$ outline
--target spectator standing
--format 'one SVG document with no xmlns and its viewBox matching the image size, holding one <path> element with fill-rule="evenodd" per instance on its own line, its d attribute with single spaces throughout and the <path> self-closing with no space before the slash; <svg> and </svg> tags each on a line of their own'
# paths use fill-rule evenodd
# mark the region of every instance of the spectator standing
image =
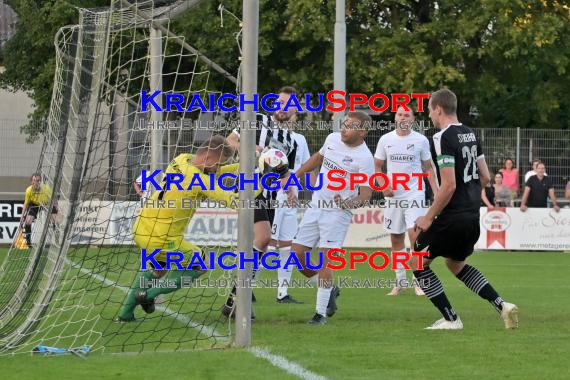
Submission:
<svg viewBox="0 0 570 380">
<path fill-rule="evenodd" d="M 543 163 L 539 163 L 536 170 L 537 174 L 530 177 L 526 183 L 520 209 L 524 212 L 530 207 L 537 208 L 547 208 L 547 198 L 551 199 L 554 208 L 557 213 L 560 209 L 557 202 L 551 178 L 545 176 L 545 166 Z"/>
<path fill-rule="evenodd" d="M 530 177 L 537 174 L 536 170 L 539 163 L 542 163 L 542 161 L 538 159 L 534 159 L 532 162 L 532 169 L 525 174 L 525 183 L 527 182 Z M 545 176 L 547 176 L 547 173 L 544 173 Z"/>
</svg>

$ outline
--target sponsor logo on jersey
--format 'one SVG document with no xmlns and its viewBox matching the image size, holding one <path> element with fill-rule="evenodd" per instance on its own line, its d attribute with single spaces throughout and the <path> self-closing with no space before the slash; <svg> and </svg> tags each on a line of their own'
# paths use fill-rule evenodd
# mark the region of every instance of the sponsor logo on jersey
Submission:
<svg viewBox="0 0 570 380">
<path fill-rule="evenodd" d="M 466 134 L 458 134 L 458 138 L 460 143 L 473 142 L 477 141 L 474 133 L 468 133 Z"/>
<path fill-rule="evenodd" d="M 325 157 L 323 164 L 324 164 L 325 168 L 329 169 L 330 170 L 344 170 L 338 164 L 328 158 Z M 339 173 L 336 173 L 332 176 L 336 177 L 340 177 L 344 178 L 346 176 L 344 176 Z"/>
<path fill-rule="evenodd" d="M 414 155 L 404 154 L 391 154 L 389 159 L 395 162 L 401 162 L 405 163 L 409 162 L 413 162 L 415 157 Z"/>
</svg>

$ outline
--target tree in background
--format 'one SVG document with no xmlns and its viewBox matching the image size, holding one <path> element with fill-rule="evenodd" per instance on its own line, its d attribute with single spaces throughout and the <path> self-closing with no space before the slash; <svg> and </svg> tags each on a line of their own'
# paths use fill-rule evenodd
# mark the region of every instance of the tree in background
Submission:
<svg viewBox="0 0 570 380">
<path fill-rule="evenodd" d="M 480 127 L 570 128 L 570 83 L 568 79 L 570 63 L 570 47 L 566 41 L 570 31 L 570 6 L 563 0 L 440 0 L 436 1 L 422 0 L 347 0 L 347 91 L 370 94 L 378 92 L 389 93 L 430 92 L 445 86 L 454 90 L 459 96 L 459 118 L 470 125 Z M 294 85 L 303 93 L 325 93 L 333 88 L 333 56 L 335 9 L 335 0 L 297 0 L 288 2 L 260 0 L 259 75 L 258 87 L 261 94 L 271 92 L 284 83 Z M 20 17 L 17 33 L 7 44 L 3 53 L 6 72 L 0 76 L 0 86 L 30 91 L 37 107 L 31 118 L 42 119 L 49 109 L 54 69 L 53 37 L 60 26 L 77 22 L 77 12 L 71 5 L 86 7 L 107 5 L 110 0 L 11 0 L 10 4 Z M 187 37 L 189 42 L 229 71 L 235 73 L 239 64 L 235 35 L 238 28 L 237 21 L 224 16 L 224 28 L 220 27 L 218 3 L 209 1 L 201 4 L 174 22 L 173 30 Z M 223 5 L 241 18 L 242 0 L 223 0 Z M 32 137 L 40 131 L 29 127 L 27 131 Z"/>
<path fill-rule="evenodd" d="M 26 91 L 35 103 L 35 110 L 30 116 L 30 123 L 23 128 L 31 140 L 35 139 L 41 131 L 39 127 L 45 125 L 40 122 L 45 119 L 49 110 L 51 100 L 55 68 L 55 56 L 54 37 L 58 29 L 63 26 L 77 23 L 78 13 L 73 6 L 86 8 L 100 6 L 108 4 L 108 0 L 11 0 L 7 1 L 19 18 L 16 34 L 7 42 L 4 48 L 2 63 L 7 71 L 0 75 L 0 87 L 8 89 Z"/>
</svg>

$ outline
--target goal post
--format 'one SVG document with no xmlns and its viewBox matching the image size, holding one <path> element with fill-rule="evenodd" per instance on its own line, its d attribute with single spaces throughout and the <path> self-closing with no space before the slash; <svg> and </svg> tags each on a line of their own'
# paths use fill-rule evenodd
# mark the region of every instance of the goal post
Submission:
<svg viewBox="0 0 570 380">
<path fill-rule="evenodd" d="M 0 283 L 5 284 L 0 291 L 0 353 L 29 352 L 38 345 L 67 348 L 88 346 L 92 350 L 139 352 L 145 350 L 166 351 L 228 347 L 236 334 L 243 338 L 238 345 L 250 344 L 250 330 L 220 314 L 220 309 L 230 292 L 231 286 L 183 288 L 156 296 L 156 311 L 147 315 L 139 305 L 134 311 L 134 317 L 145 322 L 115 323 L 114 319 L 126 304 L 140 274 L 140 249 L 133 242 L 133 225 L 140 211 L 140 200 L 133 190 L 133 182 L 143 169 L 165 169 L 170 161 L 181 154 L 194 154 L 204 141 L 216 134 L 226 135 L 230 132 L 221 122 L 235 121 L 235 115 L 217 109 L 213 113 L 191 110 L 184 104 L 184 112 L 165 110 L 158 118 L 141 110 L 141 91 L 161 90 L 166 94 L 182 94 L 187 100 L 197 93 L 204 99 L 227 92 L 237 94 L 237 78 L 191 45 L 193 37 L 177 35 L 168 14 L 178 14 L 201 2 L 180 0 L 154 2 L 113 0 L 109 9 L 80 9 L 80 25 L 62 28 L 56 36 L 56 68 L 51 108 L 39 168 L 45 184 L 54 189 L 50 203 L 42 206 L 32 227 L 32 248 L 25 251 L 12 246 L 0 265 Z M 183 234 L 185 240 L 193 242 L 205 252 L 215 252 L 245 250 L 252 255 L 253 212 L 217 210 L 212 214 L 198 210 Z M 254 131 L 243 130 L 242 160 L 240 170 L 251 175 L 255 162 Z M 242 67 L 245 91 L 251 96 L 256 90 L 256 58 L 251 68 Z M 219 269 L 204 274 L 209 280 L 231 279 L 236 273 Z M 251 306 L 240 302 L 249 298 L 239 291 L 238 313 L 250 317 Z M 165 129 L 145 127 L 154 120 L 174 122 L 176 127 Z M 219 121 L 214 129 L 184 122 Z M 58 204 L 58 224 L 50 223 L 52 206 Z M 235 21 L 220 32 L 237 32 L 241 26 Z M 240 194 L 240 200 L 253 196 L 250 189 Z M 241 119 L 256 120 L 251 111 Z"/>
<path fill-rule="evenodd" d="M 257 80 L 259 13 L 259 0 L 243 0 L 243 49 L 242 90 L 245 99 L 253 99 L 253 94 L 257 93 Z M 236 329 L 235 346 L 244 347 L 251 344 L 251 311 L 252 289 L 248 287 L 238 287 L 237 291 L 236 318 Z M 238 213 L 239 226 L 238 251 L 246 253 L 246 258 L 253 258 L 253 210 L 249 208 L 241 208 Z M 246 177 L 252 174 L 255 166 L 255 154 L 256 150 L 255 137 L 255 131 L 251 128 L 245 128 L 240 133 L 240 172 L 245 173 Z M 242 127 L 256 120 L 252 104 L 246 104 L 241 115 Z M 245 269 L 238 270 L 238 278 L 242 284 L 252 277 L 252 264 L 251 261 L 245 263 Z M 240 192 L 240 199 L 252 200 L 253 194 L 253 184 L 246 184 Z"/>
</svg>

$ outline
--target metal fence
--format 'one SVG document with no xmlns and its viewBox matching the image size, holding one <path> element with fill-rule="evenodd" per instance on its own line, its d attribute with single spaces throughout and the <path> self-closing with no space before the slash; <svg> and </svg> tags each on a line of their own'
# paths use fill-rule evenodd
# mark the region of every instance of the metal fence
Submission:
<svg viewBox="0 0 570 380">
<path fill-rule="evenodd" d="M 503 167 L 505 159 L 511 158 L 519 170 L 519 182 L 524 188 L 524 174 L 531 169 L 531 161 L 538 158 L 545 163 L 547 175 L 553 179 L 557 197 L 563 199 L 565 187 L 570 178 L 570 130 L 523 129 L 519 128 L 502 129 L 498 128 L 473 128 L 482 146 L 490 172 L 495 173 Z M 314 130 L 298 131 L 306 136 L 311 153 L 318 151 L 330 131 L 312 129 Z M 369 132 L 366 142 L 370 150 L 374 153 L 381 136 L 390 130 L 373 130 Z M 433 126 L 423 132 L 429 140 L 437 132 Z"/>
<path fill-rule="evenodd" d="M 570 179 L 570 130 L 552 130 L 512 128 L 508 129 L 474 128 L 475 133 L 480 140 L 491 172 L 495 173 L 502 167 L 506 158 L 511 158 L 519 170 L 521 186 L 524 186 L 524 174 L 531 169 L 531 161 L 538 158 L 545 163 L 547 173 L 553 180 L 558 198 L 563 198 L 565 186 Z M 0 179 L 0 197 L 9 193 L 13 194 L 17 191 L 23 192 L 22 186 L 28 184 L 29 175 L 37 168 L 42 143 L 41 139 L 33 144 L 27 144 L 25 135 L 21 134 L 20 127 L 28 122 L 24 120 L 0 120 Z M 170 131 L 164 136 L 165 155 L 174 156 L 196 145 L 196 135 L 187 131 Z M 331 130 L 314 129 L 297 131 L 306 137 L 311 154 L 318 151 Z M 390 130 L 371 130 L 365 141 L 373 153 L 381 136 Z M 131 172 L 135 178 L 140 170 L 140 153 L 133 150 L 132 154 L 137 164 Z M 433 126 L 424 133 L 429 139 L 436 132 Z M 169 162 L 172 157 L 166 157 L 165 162 Z M 131 180 L 126 185 L 130 186 Z"/>
</svg>

